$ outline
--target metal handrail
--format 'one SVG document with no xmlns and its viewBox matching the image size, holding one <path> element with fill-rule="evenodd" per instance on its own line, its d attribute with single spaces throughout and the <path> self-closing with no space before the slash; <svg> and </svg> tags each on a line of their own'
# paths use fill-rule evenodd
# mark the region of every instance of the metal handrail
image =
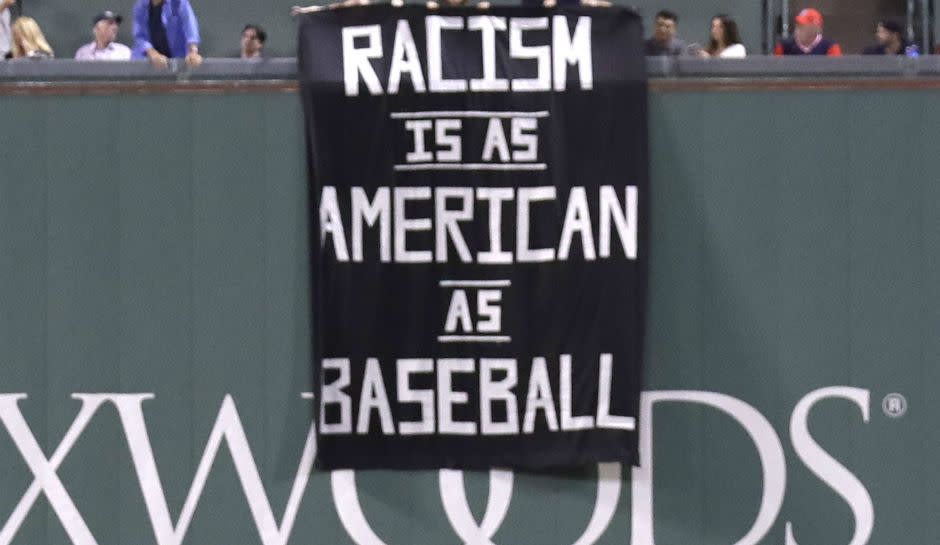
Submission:
<svg viewBox="0 0 940 545">
<path fill-rule="evenodd" d="M 649 78 L 669 78 L 673 79 L 704 78 L 794 79 L 805 78 L 827 79 L 854 78 L 940 78 L 940 55 L 911 58 L 900 56 L 859 56 L 837 58 L 752 56 L 745 59 L 704 59 L 689 57 L 651 57 L 647 59 Z M 194 83 L 228 81 L 296 81 L 296 60 L 292 58 L 273 58 L 260 61 L 244 61 L 237 59 L 210 59 L 197 69 L 191 70 L 183 62 L 173 62 L 168 70 L 157 70 L 145 62 L 85 62 L 69 60 L 22 61 L 0 63 L 0 82 L 9 85 L 25 85 L 86 82 Z"/>
</svg>

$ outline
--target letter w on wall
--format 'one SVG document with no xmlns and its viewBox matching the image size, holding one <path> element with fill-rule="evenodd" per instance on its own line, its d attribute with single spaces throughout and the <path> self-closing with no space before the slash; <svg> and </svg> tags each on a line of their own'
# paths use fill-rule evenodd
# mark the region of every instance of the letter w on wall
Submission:
<svg viewBox="0 0 940 545">
<path fill-rule="evenodd" d="M 158 545 L 181 545 L 191 522 L 197 504 L 202 494 L 211 469 L 223 441 L 227 443 L 240 481 L 263 545 L 287 545 L 315 457 L 316 446 L 314 425 L 309 431 L 281 524 L 277 524 L 234 402 L 229 394 L 225 396 L 177 522 L 172 523 L 161 479 L 157 469 L 142 410 L 142 401 L 154 398 L 152 394 L 113 395 L 128 442 L 132 458 Z"/>
</svg>

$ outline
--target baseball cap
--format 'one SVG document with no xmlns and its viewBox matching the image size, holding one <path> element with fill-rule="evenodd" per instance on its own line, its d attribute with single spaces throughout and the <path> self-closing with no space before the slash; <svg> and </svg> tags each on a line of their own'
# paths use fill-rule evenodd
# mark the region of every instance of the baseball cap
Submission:
<svg viewBox="0 0 940 545">
<path fill-rule="evenodd" d="M 93 25 L 103 20 L 112 20 L 121 25 L 123 19 L 121 15 L 115 13 L 109 10 L 107 10 L 102 12 L 95 16 Z"/>
<path fill-rule="evenodd" d="M 811 8 L 807 8 L 799 12 L 795 18 L 796 23 L 802 25 L 810 25 L 823 26 L 823 17 L 818 10 Z"/>
</svg>

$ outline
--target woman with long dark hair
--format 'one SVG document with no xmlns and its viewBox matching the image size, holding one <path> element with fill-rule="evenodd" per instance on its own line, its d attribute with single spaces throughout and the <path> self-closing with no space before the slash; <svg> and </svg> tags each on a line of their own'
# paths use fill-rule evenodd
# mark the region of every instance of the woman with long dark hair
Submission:
<svg viewBox="0 0 940 545">
<path fill-rule="evenodd" d="M 741 41 L 736 22 L 728 15 L 720 14 L 713 17 L 711 21 L 710 40 L 708 48 L 702 52 L 702 57 L 721 58 L 744 58 L 746 55 L 746 50 Z"/>
</svg>

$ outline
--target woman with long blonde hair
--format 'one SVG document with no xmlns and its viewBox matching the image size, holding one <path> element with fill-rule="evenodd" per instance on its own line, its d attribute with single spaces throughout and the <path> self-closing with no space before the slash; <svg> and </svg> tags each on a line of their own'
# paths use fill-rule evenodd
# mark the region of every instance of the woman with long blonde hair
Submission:
<svg viewBox="0 0 940 545">
<path fill-rule="evenodd" d="M 50 58 L 54 56 L 54 53 L 44 36 L 38 24 L 33 18 L 22 16 L 15 20 L 12 26 L 12 50 L 13 58 Z"/>
</svg>

